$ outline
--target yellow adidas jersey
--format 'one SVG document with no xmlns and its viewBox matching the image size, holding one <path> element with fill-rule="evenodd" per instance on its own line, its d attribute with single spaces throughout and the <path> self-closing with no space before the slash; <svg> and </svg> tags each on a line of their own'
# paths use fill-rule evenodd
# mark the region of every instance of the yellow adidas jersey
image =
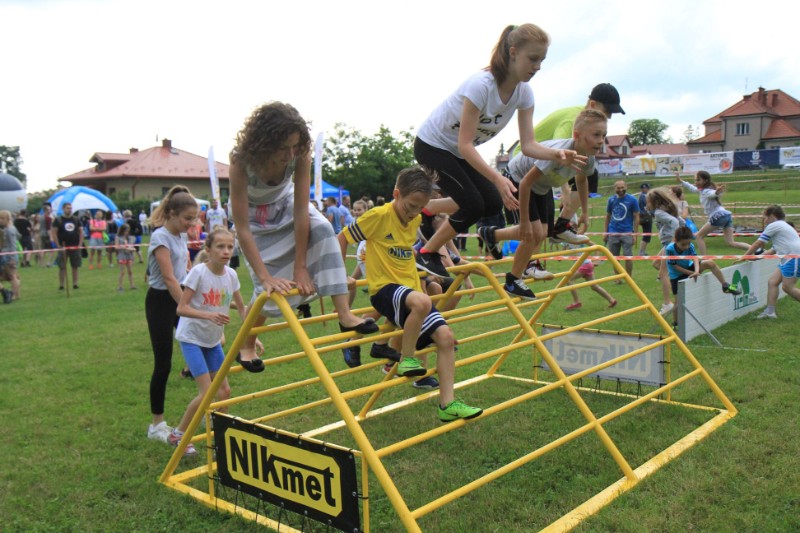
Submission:
<svg viewBox="0 0 800 533">
<path fill-rule="evenodd" d="M 403 225 L 394 208 L 394 202 L 370 209 L 342 231 L 349 244 L 367 240 L 365 262 L 367 279 L 371 296 L 387 284 L 396 283 L 421 292 L 421 287 L 414 255 L 413 245 L 417 239 L 417 230 L 421 223 L 421 216 L 418 216 L 407 224 Z"/>
</svg>

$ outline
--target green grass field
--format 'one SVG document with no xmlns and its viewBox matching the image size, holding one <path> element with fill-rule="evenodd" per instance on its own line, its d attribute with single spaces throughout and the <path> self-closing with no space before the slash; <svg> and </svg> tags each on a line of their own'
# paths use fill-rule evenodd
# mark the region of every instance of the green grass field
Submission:
<svg viewBox="0 0 800 533">
<path fill-rule="evenodd" d="M 2 342 L 0 352 L 0 411 L 5 428 L 0 466 L 0 531 L 263 531 L 263 527 L 211 509 L 156 482 L 173 450 L 145 438 L 149 415 L 148 390 L 152 358 L 144 315 L 143 264 L 134 266 L 140 290 L 116 293 L 117 269 L 81 270 L 80 289 L 67 294 L 57 291 L 57 271 L 36 267 L 22 270 L 22 300 L 0 307 Z M 792 325 L 800 319 L 800 305 L 787 298 L 778 302 L 778 320 L 755 321 L 751 315 L 714 331 L 725 349 L 700 336 L 688 346 L 739 410 L 735 418 L 578 527 L 577 531 L 661 532 L 800 531 L 800 424 L 797 417 L 800 365 Z M 424 532 L 524 532 L 538 530 L 623 476 L 593 433 L 588 434 L 420 520 Z M 565 395 L 553 392 L 386 459 L 387 467 L 412 508 L 497 468 L 581 424 L 583 419 Z M 635 467 L 706 420 L 711 415 L 693 410 L 646 405 L 607 427 Z M 800 206 L 800 189 L 796 173 L 736 174 L 717 181 L 731 183 L 723 204 L 744 214 L 743 201 Z M 434 399 L 365 424 L 368 434 L 381 446 L 436 426 Z M 234 394 L 266 389 L 310 373 L 306 360 L 254 374 L 236 373 L 230 379 Z M 182 358 L 177 346 L 167 396 L 166 419 L 175 424 L 196 390 L 194 382 L 180 377 Z M 569 297 L 562 294 L 544 320 L 554 324 L 573 324 L 605 313 L 606 302 L 585 288 L 581 291 L 584 308 L 575 314 L 562 311 Z M 232 413 L 250 417 L 324 397 L 323 390 L 311 387 L 273 399 L 250 402 Z M 470 401 L 486 407 L 525 391 L 525 384 L 495 380 L 458 393 Z M 377 483 L 370 484 L 372 532 L 404 530 Z M 641 261 L 634 267 L 634 280 L 657 305 L 660 293 L 652 267 Z M 264 337 L 269 356 L 293 353 L 300 348 L 287 332 Z M 298 431 L 335 416 L 329 408 L 319 413 L 287 418 L 285 428 Z M 453 326 L 460 337 L 497 329 L 504 321 L 502 317 Z M 587 393 L 583 395 L 594 411 L 606 414 L 619 406 L 619 397 Z M 701 384 L 692 384 L 680 392 L 681 401 L 718 404 Z M 614 325 L 631 333 L 648 331 L 653 322 L 636 314 Z M 498 341 L 489 339 L 461 347 L 459 359 L 492 349 Z M 625 307 L 636 302 L 633 293 L 613 284 L 605 286 Z M 529 373 L 529 354 L 511 357 L 507 370 Z M 387 392 L 387 401 L 409 397 L 414 391 L 402 385 Z M 353 444 L 347 432 L 337 431 L 325 438 L 345 446 Z M 331 370 L 345 369 L 339 352 L 324 357 Z M 459 370 L 459 379 L 482 372 L 488 362 Z M 716 240 L 710 240 L 709 254 L 735 253 Z M 659 186 L 661 179 L 628 177 L 631 194 L 643 180 Z M 603 215 L 606 198 L 592 199 L 592 215 Z M 311 326 L 311 335 L 334 333 L 331 324 Z M 239 271 L 246 299 L 252 287 L 243 267 Z M 350 381 L 375 382 L 381 375 L 364 373 Z M 789 219 L 800 224 L 800 207 L 788 208 Z M 234 336 L 240 320 L 234 314 L 227 336 Z M 614 179 L 602 179 L 601 192 L 608 194 Z M 476 254 L 476 239 L 468 239 L 469 254 Z M 367 297 L 360 292 L 355 306 L 367 305 Z M 565 270 L 566 264 L 549 263 L 549 270 Z M 602 231 L 602 222 L 594 219 L 591 230 Z M 609 274 L 608 266 L 599 266 L 598 275 Z M 326 531 L 317 524 L 305 530 Z M 551 287 L 547 281 L 532 288 Z M 696 195 L 686 198 L 696 206 Z"/>
</svg>

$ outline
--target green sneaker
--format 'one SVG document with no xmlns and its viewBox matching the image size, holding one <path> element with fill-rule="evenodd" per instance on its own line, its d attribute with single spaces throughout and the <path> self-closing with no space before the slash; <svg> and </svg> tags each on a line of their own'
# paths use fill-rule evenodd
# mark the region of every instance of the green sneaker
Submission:
<svg viewBox="0 0 800 533">
<path fill-rule="evenodd" d="M 443 409 L 439 406 L 438 413 L 440 421 L 444 422 L 448 422 L 460 419 L 471 419 L 480 416 L 484 410 L 480 408 L 469 406 L 460 400 L 454 400 Z"/>
<path fill-rule="evenodd" d="M 424 367 L 423 367 L 419 359 L 412 357 L 403 357 L 398 366 L 397 374 L 404 377 L 411 377 L 424 375 L 428 370 Z"/>
<path fill-rule="evenodd" d="M 723 292 L 726 293 L 734 295 L 740 295 L 743 291 L 739 290 L 737 284 L 731 284 L 727 284 L 723 285 Z"/>
</svg>

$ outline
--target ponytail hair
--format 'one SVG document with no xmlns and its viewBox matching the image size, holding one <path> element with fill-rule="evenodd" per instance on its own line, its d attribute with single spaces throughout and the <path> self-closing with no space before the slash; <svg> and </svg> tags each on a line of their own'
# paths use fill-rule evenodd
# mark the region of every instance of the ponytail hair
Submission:
<svg viewBox="0 0 800 533">
<path fill-rule="evenodd" d="M 174 215 L 178 215 L 188 208 L 197 206 L 196 200 L 192 195 L 188 187 L 177 185 L 171 188 L 153 213 L 151 218 L 154 227 L 158 227 L 163 226 L 170 217 Z"/>
<path fill-rule="evenodd" d="M 498 84 L 503 83 L 509 75 L 510 54 L 510 49 L 513 47 L 517 49 L 531 42 L 542 43 L 549 45 L 550 41 L 549 35 L 539 27 L 530 23 L 526 23 L 519 26 L 509 25 L 503 31 L 493 51 L 488 69 L 495 79 Z"/>
</svg>

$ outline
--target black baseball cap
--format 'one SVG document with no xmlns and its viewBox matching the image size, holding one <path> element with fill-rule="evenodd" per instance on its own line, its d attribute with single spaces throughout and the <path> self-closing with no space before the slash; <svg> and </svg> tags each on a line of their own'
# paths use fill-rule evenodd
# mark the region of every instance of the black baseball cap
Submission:
<svg viewBox="0 0 800 533">
<path fill-rule="evenodd" d="M 648 183 L 642 183 L 640 188 L 643 189 L 647 188 L 648 189 L 650 188 L 650 184 Z"/>
<path fill-rule="evenodd" d="M 615 87 L 608 83 L 601 83 L 593 88 L 589 97 L 592 100 L 602 103 L 611 114 L 616 113 L 625 114 L 625 113 L 620 104 L 620 97 L 619 93 Z"/>
</svg>

